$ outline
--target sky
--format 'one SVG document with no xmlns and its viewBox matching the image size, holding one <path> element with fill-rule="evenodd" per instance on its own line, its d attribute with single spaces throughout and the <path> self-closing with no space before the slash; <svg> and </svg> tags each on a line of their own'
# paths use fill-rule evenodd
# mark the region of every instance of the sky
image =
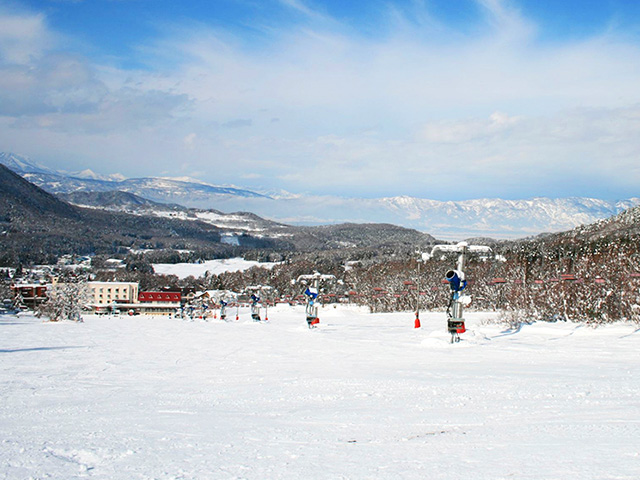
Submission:
<svg viewBox="0 0 640 480">
<path fill-rule="evenodd" d="M 440 200 L 585 196 L 611 200 L 638 196 L 640 165 L 640 2 L 625 0 L 370 0 L 366 1 L 260 0 L 0 0 L 0 150 L 24 155 L 53 168 L 74 171 L 89 168 L 100 174 L 120 173 L 128 177 L 156 176 L 191 177 L 214 184 L 232 184 L 256 190 L 372 198 L 403 195 Z"/>
</svg>

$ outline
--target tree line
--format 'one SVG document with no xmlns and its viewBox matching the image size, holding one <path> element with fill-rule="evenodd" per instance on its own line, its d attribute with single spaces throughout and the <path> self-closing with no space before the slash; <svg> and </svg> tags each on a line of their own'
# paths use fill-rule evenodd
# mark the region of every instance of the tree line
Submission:
<svg viewBox="0 0 640 480">
<path fill-rule="evenodd" d="M 634 238 L 626 237 L 613 240 L 562 242 L 535 241 L 494 244 L 492 256 L 470 257 L 465 270 L 469 283 L 467 290 L 473 300 L 469 308 L 481 311 L 493 310 L 503 312 L 503 317 L 512 323 L 567 320 L 598 324 L 622 320 L 640 322 L 640 248 Z M 445 272 L 455 266 L 456 255 L 437 257 L 423 262 L 415 250 L 405 246 L 373 249 L 360 248 L 307 252 L 278 252 L 255 250 L 251 252 L 252 258 L 280 262 L 271 269 L 257 267 L 241 272 L 230 272 L 180 279 L 176 276 L 155 274 L 148 257 L 142 254 L 125 256 L 123 269 L 106 268 L 104 259 L 96 258 L 85 278 L 103 281 L 137 281 L 141 291 L 168 290 L 227 290 L 243 293 L 249 286 L 262 285 L 271 287 L 270 299 L 294 299 L 302 293 L 304 286 L 295 282 L 298 276 L 317 272 L 336 276 L 336 280 L 323 286 L 323 301 L 346 301 L 368 307 L 371 312 L 383 312 L 420 310 L 445 310 L 451 292 L 444 279 Z M 0 278 L 6 296 L 6 285 L 14 281 L 6 269 Z"/>
</svg>

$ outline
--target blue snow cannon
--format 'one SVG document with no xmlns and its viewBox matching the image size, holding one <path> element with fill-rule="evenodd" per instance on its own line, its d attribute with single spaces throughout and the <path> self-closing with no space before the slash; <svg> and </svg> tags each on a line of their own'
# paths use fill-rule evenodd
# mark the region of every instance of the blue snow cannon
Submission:
<svg viewBox="0 0 640 480">
<path fill-rule="evenodd" d="M 457 270 L 450 270 L 446 272 L 445 278 L 449 283 L 451 290 L 455 292 L 459 292 L 463 290 L 466 286 L 467 282 L 464 277 L 464 273 Z"/>
</svg>

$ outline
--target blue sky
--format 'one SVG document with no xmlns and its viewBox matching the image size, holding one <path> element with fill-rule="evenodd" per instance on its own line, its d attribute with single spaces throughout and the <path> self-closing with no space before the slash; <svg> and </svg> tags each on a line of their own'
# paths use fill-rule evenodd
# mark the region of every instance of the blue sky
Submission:
<svg viewBox="0 0 640 480">
<path fill-rule="evenodd" d="M 408 195 L 445 201 L 489 197 L 515 198 L 585 196 L 610 199 L 638 196 L 640 169 L 640 2 L 617 0 L 411 0 L 401 1 L 221 0 L 180 2 L 164 0 L 0 0 L 0 150 L 26 155 L 49 166 L 72 171 L 90 168 L 101 174 L 121 173 L 127 176 L 188 176 L 212 183 L 305 193 L 366 197 Z"/>
</svg>

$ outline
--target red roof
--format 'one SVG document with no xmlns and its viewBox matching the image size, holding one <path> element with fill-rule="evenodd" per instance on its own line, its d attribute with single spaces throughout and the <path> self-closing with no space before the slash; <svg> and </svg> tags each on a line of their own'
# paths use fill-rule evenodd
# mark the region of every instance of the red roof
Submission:
<svg viewBox="0 0 640 480">
<path fill-rule="evenodd" d="M 138 297 L 138 301 L 142 303 L 158 302 L 165 303 L 177 303 L 181 301 L 181 293 L 177 292 L 140 292 Z"/>
</svg>

